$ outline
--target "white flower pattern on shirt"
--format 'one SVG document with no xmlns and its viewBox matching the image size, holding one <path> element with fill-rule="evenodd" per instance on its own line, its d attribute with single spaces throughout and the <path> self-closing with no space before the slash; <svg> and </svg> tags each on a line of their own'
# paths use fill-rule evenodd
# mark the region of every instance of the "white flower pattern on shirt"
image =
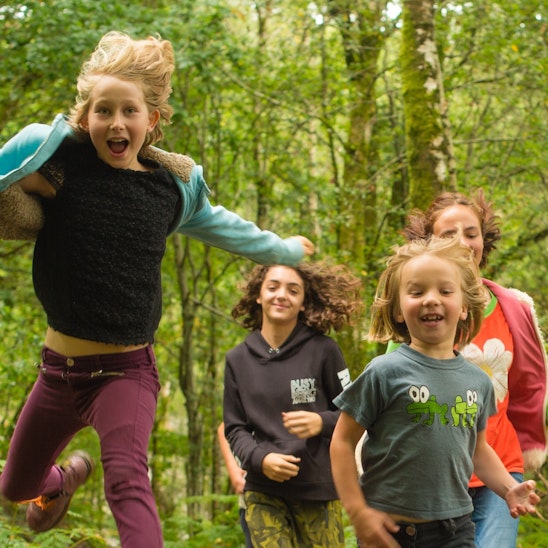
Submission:
<svg viewBox="0 0 548 548">
<path fill-rule="evenodd" d="M 495 392 L 497 402 L 502 402 L 508 394 L 508 371 L 512 362 L 512 353 L 506 349 L 502 341 L 498 339 L 494 338 L 486 341 L 483 347 L 483 351 L 476 345 L 472 343 L 466 346 L 462 351 L 464 358 L 473 363 L 485 371 L 491 379 Z"/>
</svg>

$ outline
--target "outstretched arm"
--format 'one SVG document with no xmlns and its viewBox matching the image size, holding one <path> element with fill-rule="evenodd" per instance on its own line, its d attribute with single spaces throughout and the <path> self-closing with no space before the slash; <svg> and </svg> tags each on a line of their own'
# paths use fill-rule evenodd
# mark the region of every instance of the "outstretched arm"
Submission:
<svg viewBox="0 0 548 548">
<path fill-rule="evenodd" d="M 260 264 L 284 264 L 293 265 L 299 263 L 306 254 L 314 253 L 314 244 L 302 236 L 295 236 L 283 239 L 275 233 L 267 230 L 262 230 L 254 223 L 244 219 L 235 213 L 221 206 L 212 206 L 207 200 L 193 218 L 180 226 L 177 231 L 204 243 L 247 258 Z"/>
<path fill-rule="evenodd" d="M 511 515 L 515 518 L 521 515 L 535 512 L 535 505 L 539 502 L 540 498 L 535 492 L 535 483 L 532 479 L 521 483 L 517 482 L 508 472 L 491 446 L 487 443 L 486 439 L 485 430 L 478 433 L 476 448 L 473 459 L 474 465 L 474 472 L 485 484 L 488 487 L 506 501 Z"/>
<path fill-rule="evenodd" d="M 259 264 L 275 264 L 294 265 L 299 263 L 305 255 L 311 255 L 314 251 L 314 244 L 306 238 L 300 235 L 283 239 L 273 232 L 266 230 L 262 230 L 254 223 L 244 219 L 234 212 L 227 209 L 220 205 L 212 206 L 208 198 L 209 190 L 203 176 L 202 166 L 194 166 L 188 183 L 182 183 L 179 187 L 183 196 L 183 203 L 181 215 L 177 222 L 176 230 L 181 233 L 204 243 L 247 258 Z"/>
<path fill-rule="evenodd" d="M 389 515 L 368 506 L 358 480 L 358 473 L 355 455 L 355 449 L 358 442 L 365 431 L 352 417 L 343 411 L 338 420 L 332 437 L 330 453 L 331 457 L 333 478 L 341 501 L 349 516 L 361 545 L 374 548 L 395 548 L 399 545 L 390 533 L 397 532 L 399 527 Z"/>
</svg>

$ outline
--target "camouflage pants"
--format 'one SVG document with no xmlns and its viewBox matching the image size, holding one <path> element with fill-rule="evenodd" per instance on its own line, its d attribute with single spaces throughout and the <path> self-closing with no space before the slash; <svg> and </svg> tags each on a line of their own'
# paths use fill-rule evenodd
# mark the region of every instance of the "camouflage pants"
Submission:
<svg viewBox="0 0 548 548">
<path fill-rule="evenodd" d="M 342 507 L 339 500 L 325 501 L 308 501 L 304 500 L 280 498 L 249 490 L 245 493 L 246 511 L 246 520 L 248 524 L 254 548 L 344 548 L 344 534 L 342 518 Z"/>
</svg>

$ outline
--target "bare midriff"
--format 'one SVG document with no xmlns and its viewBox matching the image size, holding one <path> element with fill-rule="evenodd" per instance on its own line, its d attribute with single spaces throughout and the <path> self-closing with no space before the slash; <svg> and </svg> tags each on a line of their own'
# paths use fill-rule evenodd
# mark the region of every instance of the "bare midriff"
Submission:
<svg viewBox="0 0 548 548">
<path fill-rule="evenodd" d="M 73 357 L 91 355 L 121 353 L 133 351 L 148 346 L 147 343 L 135 345 L 123 345 L 100 342 L 69 336 L 48 326 L 45 339 L 45 346 L 61 355 Z"/>
</svg>

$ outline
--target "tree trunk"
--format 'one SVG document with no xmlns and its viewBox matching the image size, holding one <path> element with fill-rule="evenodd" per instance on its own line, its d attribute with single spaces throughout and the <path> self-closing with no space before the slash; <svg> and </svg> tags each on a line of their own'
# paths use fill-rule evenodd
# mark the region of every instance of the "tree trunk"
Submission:
<svg viewBox="0 0 548 548">
<path fill-rule="evenodd" d="M 197 281 L 196 273 L 189 255 L 188 240 L 177 234 L 172 237 L 175 253 L 176 269 L 181 298 L 182 330 L 182 342 L 179 352 L 179 385 L 184 396 L 187 419 L 189 454 L 185 463 L 186 493 L 189 498 L 203 494 L 203 468 L 201 464 L 201 456 L 203 441 L 203 422 L 200 418 L 199 403 L 199 394 L 196 386 L 193 362 L 193 335 L 196 313 L 196 300 L 193 296 Z M 188 513 L 190 517 L 198 517 L 200 513 L 199 505 L 192 503 L 188 505 Z"/>
<path fill-rule="evenodd" d="M 455 172 L 450 129 L 447 119 L 447 106 L 444 95 L 443 81 L 436 43 L 434 37 L 434 0 L 404 0 L 403 5 L 403 29 L 400 55 L 408 169 L 410 185 L 410 206 L 421 208 L 425 208 L 437 194 L 449 187 L 455 187 Z"/>
<path fill-rule="evenodd" d="M 355 261 L 358 270 L 367 273 L 370 269 L 370 261 L 372 246 L 377 234 L 377 191 L 374 175 L 378 168 L 378 148 L 374 138 L 377 111 L 375 89 L 378 76 L 377 65 L 384 38 L 381 28 L 381 17 L 387 1 L 349 3 L 344 0 L 333 0 L 329 3 L 330 13 L 334 18 L 341 34 L 347 72 L 349 113 L 347 139 L 345 143 L 344 168 L 339 208 L 338 245 L 342 261 Z M 358 372 L 362 365 L 361 346 L 363 335 L 360 330 L 347 329 L 339 335 L 338 340 L 352 372 Z"/>
</svg>

